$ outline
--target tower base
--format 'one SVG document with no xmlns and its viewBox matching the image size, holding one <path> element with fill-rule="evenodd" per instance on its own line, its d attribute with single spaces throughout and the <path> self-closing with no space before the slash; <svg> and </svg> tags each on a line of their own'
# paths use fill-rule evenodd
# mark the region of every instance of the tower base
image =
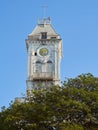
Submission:
<svg viewBox="0 0 98 130">
<path fill-rule="evenodd" d="M 55 80 L 49 81 L 45 80 L 41 81 L 43 80 L 39 81 L 41 80 L 37 81 L 39 80 L 35 81 L 28 80 L 26 81 L 27 85 L 27 97 L 30 96 L 32 96 L 35 89 L 36 90 L 44 90 L 42 89 L 50 90 L 50 88 L 54 85 L 62 86 L 61 85 L 61 81 L 59 80 Z"/>
</svg>

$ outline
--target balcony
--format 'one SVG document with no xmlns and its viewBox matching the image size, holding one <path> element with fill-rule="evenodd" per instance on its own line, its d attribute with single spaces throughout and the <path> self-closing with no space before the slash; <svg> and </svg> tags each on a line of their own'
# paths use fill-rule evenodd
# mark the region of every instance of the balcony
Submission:
<svg viewBox="0 0 98 130">
<path fill-rule="evenodd" d="M 52 73 L 43 72 L 41 73 L 33 73 L 33 75 L 31 77 L 32 80 L 53 80 L 54 76 L 54 74 Z"/>
</svg>

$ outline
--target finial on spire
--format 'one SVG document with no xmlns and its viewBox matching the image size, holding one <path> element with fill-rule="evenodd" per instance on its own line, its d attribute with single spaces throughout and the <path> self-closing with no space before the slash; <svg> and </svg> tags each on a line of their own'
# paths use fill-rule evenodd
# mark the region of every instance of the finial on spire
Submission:
<svg viewBox="0 0 98 130">
<path fill-rule="evenodd" d="M 42 6 L 43 10 L 43 17 L 46 18 L 46 10 L 48 6 L 46 5 L 44 5 Z"/>
<path fill-rule="evenodd" d="M 50 17 L 46 18 L 46 10 L 48 6 L 45 4 L 42 5 L 44 6 L 40 6 L 43 8 L 43 18 L 42 18 L 38 20 L 38 24 L 51 24 L 51 20 Z"/>
</svg>

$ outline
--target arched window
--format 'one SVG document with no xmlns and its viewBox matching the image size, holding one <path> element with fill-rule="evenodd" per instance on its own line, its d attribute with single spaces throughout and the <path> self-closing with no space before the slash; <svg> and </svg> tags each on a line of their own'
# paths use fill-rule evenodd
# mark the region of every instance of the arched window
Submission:
<svg viewBox="0 0 98 130">
<path fill-rule="evenodd" d="M 47 70 L 49 73 L 53 71 L 52 68 L 53 65 L 51 60 L 47 61 Z"/>
<path fill-rule="evenodd" d="M 41 61 L 36 61 L 36 64 L 41 64 Z"/>
<path fill-rule="evenodd" d="M 47 60 L 47 63 L 51 63 L 53 62 L 49 60 L 48 62 Z"/>
<path fill-rule="evenodd" d="M 40 62 L 39 60 L 35 62 L 34 71 L 35 72 L 41 73 L 40 72 L 42 71 L 42 67 L 41 60 Z"/>
</svg>

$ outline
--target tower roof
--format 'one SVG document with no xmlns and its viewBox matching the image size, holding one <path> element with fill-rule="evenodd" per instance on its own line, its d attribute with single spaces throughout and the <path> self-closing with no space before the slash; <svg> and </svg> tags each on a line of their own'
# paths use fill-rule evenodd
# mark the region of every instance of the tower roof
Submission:
<svg viewBox="0 0 98 130">
<path fill-rule="evenodd" d="M 42 19 L 39 19 L 38 23 L 34 30 L 33 30 L 31 34 L 29 34 L 30 37 L 34 36 L 32 37 L 37 36 L 38 36 L 43 32 L 47 32 L 47 36 L 59 36 L 59 35 L 54 29 L 51 24 L 51 22 L 50 18 L 46 18 Z"/>
</svg>

